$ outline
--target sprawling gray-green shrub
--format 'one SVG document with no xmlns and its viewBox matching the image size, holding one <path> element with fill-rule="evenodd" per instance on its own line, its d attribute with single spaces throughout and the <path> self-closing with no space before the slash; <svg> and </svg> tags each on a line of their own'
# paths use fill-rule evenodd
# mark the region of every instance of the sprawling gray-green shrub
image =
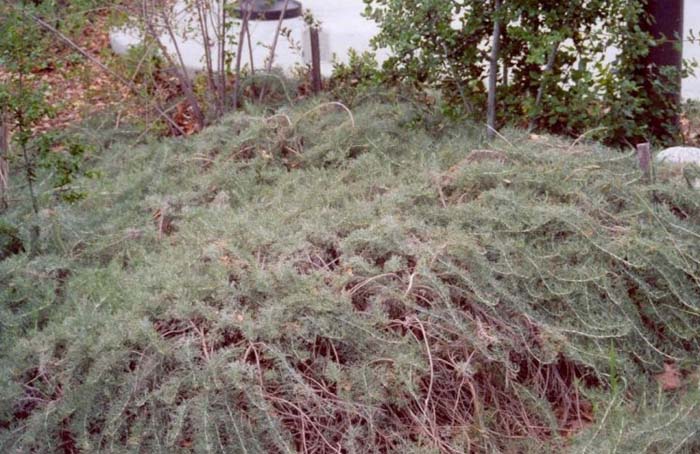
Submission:
<svg viewBox="0 0 700 454">
<path fill-rule="evenodd" d="M 448 453 L 461 452 L 641 452 L 690 452 L 697 447 L 699 319 L 700 206 L 696 192 L 672 174 L 649 186 L 640 181 L 633 156 L 551 138 L 529 141 L 525 132 L 504 132 L 513 145 L 501 141 L 488 150 L 463 125 L 434 139 L 418 128 L 421 112 L 406 105 L 365 105 L 353 113 L 307 104 L 265 119 L 240 114 L 190 140 L 166 140 L 136 147 L 123 142 L 95 158 L 103 178 L 76 180 L 88 196 L 72 205 L 61 204 L 44 214 L 43 255 L 32 259 L 20 252 L 0 261 L 0 452 L 248 452 Z M 663 392 L 654 377 L 666 368 L 678 372 L 678 381 Z M 23 210 L 15 206 L 6 215 L 14 223 Z"/>
</svg>

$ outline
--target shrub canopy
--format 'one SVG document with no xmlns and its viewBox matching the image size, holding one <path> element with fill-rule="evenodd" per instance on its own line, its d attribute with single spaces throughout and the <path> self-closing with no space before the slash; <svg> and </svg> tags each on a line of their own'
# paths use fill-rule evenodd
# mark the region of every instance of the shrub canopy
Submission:
<svg viewBox="0 0 700 454">
<path fill-rule="evenodd" d="M 408 105 L 366 104 L 351 117 L 328 106 L 301 106 L 269 118 L 238 114 L 188 140 L 171 139 L 136 147 L 121 143 L 93 158 L 103 178 L 75 180 L 88 197 L 44 212 L 44 254 L 33 259 L 19 252 L 0 261 L 0 447 L 2 452 L 293 452 L 515 452 L 572 450 L 638 452 L 641 445 L 656 453 L 697 446 L 697 374 L 700 333 L 700 205 L 697 193 L 676 176 L 659 174 L 657 184 L 643 185 L 633 157 L 598 147 L 510 131 L 488 150 L 464 125 L 433 136 L 421 111 Z M 678 372 L 682 384 L 662 394 L 653 377 L 668 367 Z M 6 213 L 7 223 L 20 225 L 29 208 L 18 205 Z"/>
<path fill-rule="evenodd" d="M 678 86 L 678 69 L 661 67 L 655 72 L 652 86 L 646 81 L 650 76 L 643 59 L 655 43 L 645 24 L 653 19 L 644 14 L 644 1 L 596 0 L 553 1 L 549 0 L 506 0 L 496 13 L 493 1 L 475 0 L 366 0 L 366 14 L 379 24 L 381 31 L 374 41 L 377 46 L 390 48 L 394 54 L 383 66 L 388 79 L 407 81 L 415 86 L 437 88 L 441 91 L 448 110 L 455 115 L 467 115 L 481 122 L 486 104 L 487 80 L 494 21 L 503 23 L 498 58 L 498 118 L 501 123 L 514 123 L 575 136 L 594 128 L 596 137 L 620 144 L 630 140 L 658 135 L 658 129 L 650 130 L 649 118 L 667 118 L 679 108 L 671 95 Z M 677 125 L 666 125 L 658 139 L 664 141 L 677 137 Z M 669 96 L 652 97 L 651 89 Z"/>
</svg>

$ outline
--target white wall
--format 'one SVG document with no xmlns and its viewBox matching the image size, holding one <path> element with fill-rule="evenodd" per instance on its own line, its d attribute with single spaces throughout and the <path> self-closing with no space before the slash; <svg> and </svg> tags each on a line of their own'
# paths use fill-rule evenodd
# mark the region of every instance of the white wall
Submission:
<svg viewBox="0 0 700 454">
<path fill-rule="evenodd" d="M 697 38 L 699 38 L 698 34 L 700 31 L 700 0 L 685 0 L 684 22 L 685 36 L 689 37 L 691 29 Z M 683 95 L 685 98 L 700 99 L 700 68 L 695 77 L 684 80 L 683 85 Z M 700 40 L 692 43 L 686 41 L 684 44 L 684 57 L 687 59 L 696 59 L 700 64 Z"/>
</svg>

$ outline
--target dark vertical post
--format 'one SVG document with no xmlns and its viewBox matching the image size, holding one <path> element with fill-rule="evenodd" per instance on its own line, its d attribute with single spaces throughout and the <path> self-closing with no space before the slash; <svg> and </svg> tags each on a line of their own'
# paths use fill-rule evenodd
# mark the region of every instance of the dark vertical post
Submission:
<svg viewBox="0 0 700 454">
<path fill-rule="evenodd" d="M 645 117 L 650 121 L 650 131 L 656 137 L 662 139 L 668 139 L 678 134 L 680 123 L 682 57 L 684 0 L 646 0 L 645 12 L 647 17 L 642 19 L 641 28 L 647 32 L 657 41 L 657 45 L 650 48 L 649 53 L 643 60 L 641 69 L 644 80 L 644 87 L 652 102 Z M 670 79 L 662 74 L 669 74 L 669 70 L 673 71 Z"/>
<path fill-rule="evenodd" d="M 321 69 L 320 52 L 319 31 L 317 27 L 310 27 L 310 42 L 312 58 L 312 66 L 311 70 L 312 82 L 312 89 L 315 94 L 319 94 L 322 89 Z"/>
<path fill-rule="evenodd" d="M 651 170 L 651 152 L 649 143 L 643 143 L 637 145 L 637 152 L 638 162 L 643 175 L 643 181 L 650 184 L 652 175 Z"/>
<path fill-rule="evenodd" d="M 0 210 L 4 209 L 8 207 L 7 201 L 5 195 L 9 187 L 9 166 L 8 162 L 9 156 L 9 137 L 10 127 L 3 110 L 0 107 Z"/>
</svg>

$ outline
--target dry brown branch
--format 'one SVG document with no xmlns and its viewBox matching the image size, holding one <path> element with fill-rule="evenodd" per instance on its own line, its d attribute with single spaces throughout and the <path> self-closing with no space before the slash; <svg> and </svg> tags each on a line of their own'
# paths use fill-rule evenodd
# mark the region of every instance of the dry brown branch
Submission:
<svg viewBox="0 0 700 454">
<path fill-rule="evenodd" d="M 163 56 L 171 67 L 175 68 L 175 74 L 181 86 L 188 103 L 193 109 L 198 129 L 202 129 L 204 125 L 204 115 L 197 99 L 190 79 L 187 70 L 172 24 L 164 9 L 160 9 L 160 17 L 164 28 L 173 44 L 178 63 L 176 64 L 166 47 L 160 38 L 154 19 L 155 13 L 150 12 L 148 0 L 143 0 L 142 5 L 142 19 L 146 29 L 152 39 L 156 42 L 160 49 Z"/>
<path fill-rule="evenodd" d="M 248 26 L 252 12 L 251 4 L 247 1 L 246 6 L 246 11 L 241 24 L 241 29 L 239 33 L 236 54 L 235 77 L 233 99 L 233 109 L 237 109 L 240 95 L 241 83 L 241 70 L 243 47 L 246 36 L 249 37 Z"/>
<path fill-rule="evenodd" d="M 214 78 L 214 70 L 212 52 L 211 53 L 212 39 L 209 30 L 208 18 L 205 10 L 210 6 L 202 0 L 195 0 L 195 8 L 199 25 L 205 56 L 206 77 L 209 87 L 211 93 L 218 93 L 218 92 Z"/>
<path fill-rule="evenodd" d="M 7 202 L 6 195 L 9 188 L 9 165 L 8 161 L 9 149 L 9 125 L 4 114 L 4 112 L 0 111 L 0 209 L 7 208 L 8 203 Z"/>
<path fill-rule="evenodd" d="M 206 361 L 209 362 L 210 358 L 210 353 L 209 348 L 206 341 L 206 333 L 204 328 L 200 328 L 193 322 L 195 321 L 190 321 L 193 330 L 197 333 L 200 338 L 201 345 L 202 351 Z"/>
<path fill-rule="evenodd" d="M 595 132 L 602 131 L 608 129 L 607 127 L 603 126 L 601 127 L 593 128 L 593 129 L 586 131 L 574 140 L 571 145 L 567 148 L 567 152 L 569 152 L 575 148 L 584 138 L 590 135 Z"/>
<path fill-rule="evenodd" d="M 380 279 L 384 277 L 388 277 L 392 276 L 398 278 L 399 276 L 394 273 L 386 273 L 378 275 L 365 279 L 351 288 L 349 291 L 349 294 L 352 295 L 365 286 L 370 283 L 376 280 Z"/>
<path fill-rule="evenodd" d="M 272 43 L 270 47 L 270 51 L 265 67 L 266 72 L 270 72 L 272 68 L 275 54 L 279 38 L 281 31 L 284 18 L 289 4 L 289 0 L 285 0 L 282 8 L 281 13 L 273 39 Z M 259 97 L 259 102 L 262 102 L 265 92 L 265 87 L 263 84 Z"/>
<path fill-rule="evenodd" d="M 347 112 L 350 118 L 353 130 L 356 126 L 354 115 L 351 110 L 344 104 L 340 102 L 332 101 L 334 102 L 329 102 L 321 104 L 311 109 L 303 114 L 297 121 L 298 123 L 304 118 L 310 114 L 325 107 L 330 106 L 336 106 L 340 107 Z"/>
</svg>

